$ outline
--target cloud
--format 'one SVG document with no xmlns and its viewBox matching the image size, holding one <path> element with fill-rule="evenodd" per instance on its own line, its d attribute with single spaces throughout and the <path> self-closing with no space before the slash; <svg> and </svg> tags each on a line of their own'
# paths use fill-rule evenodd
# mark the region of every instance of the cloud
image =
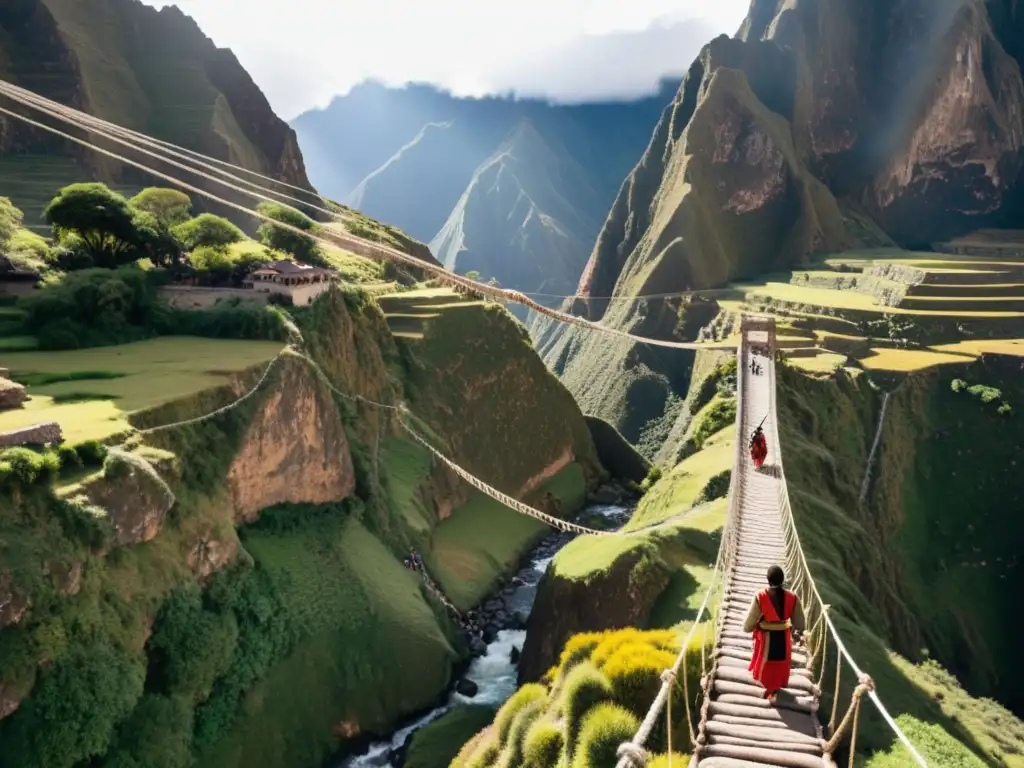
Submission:
<svg viewBox="0 0 1024 768">
<path fill-rule="evenodd" d="M 573 99 L 628 96 L 649 91 L 667 66 L 674 72 L 685 72 L 700 44 L 720 32 L 734 33 L 750 0 L 518 0 L 514 4 L 475 0 L 348 0 L 174 0 L 143 0 L 158 7 L 174 3 L 191 16 L 218 45 L 231 48 L 286 120 L 313 106 L 322 106 L 368 77 L 396 86 L 412 81 L 431 82 L 464 96 L 513 90 L 527 94 Z"/>
</svg>

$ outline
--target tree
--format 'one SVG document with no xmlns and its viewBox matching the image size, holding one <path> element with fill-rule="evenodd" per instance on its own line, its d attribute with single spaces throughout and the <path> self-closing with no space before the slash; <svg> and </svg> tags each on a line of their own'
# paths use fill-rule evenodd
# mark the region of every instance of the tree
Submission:
<svg viewBox="0 0 1024 768">
<path fill-rule="evenodd" d="M 31 696 L 11 718 L 4 733 L 4 748 L 0 758 L 8 768 L 68 768 L 105 752 L 114 736 L 116 725 L 131 712 L 143 692 L 145 669 L 139 657 L 130 657 L 106 644 L 75 645 L 67 655 L 42 672 Z"/>
<path fill-rule="evenodd" d="M 266 221 L 259 227 L 257 234 L 263 244 L 268 248 L 289 253 L 298 260 L 319 266 L 325 265 L 323 254 L 312 235 L 320 231 L 319 225 L 297 210 L 279 203 L 264 202 L 257 207 L 258 212 L 275 220 L 311 234 L 304 235 Z"/>
<path fill-rule="evenodd" d="M 177 225 L 182 224 L 189 220 L 192 207 L 192 202 L 188 195 L 173 189 L 151 187 L 145 189 L 129 201 L 130 205 L 136 209 L 153 215 L 161 226 L 165 229 L 169 229 Z"/>
<path fill-rule="evenodd" d="M 22 223 L 23 217 L 22 211 L 15 207 L 9 198 L 4 197 L 0 197 L 0 252 L 5 251 L 8 242 L 19 229 Z"/>
<path fill-rule="evenodd" d="M 113 268 L 132 262 L 149 255 L 148 248 L 152 243 L 151 221 L 142 213 L 132 208 L 124 197 L 100 183 L 73 184 L 62 189 L 45 210 L 45 219 L 53 227 L 58 240 L 71 234 L 77 236 L 97 267 Z"/>
<path fill-rule="evenodd" d="M 180 243 L 182 247 L 190 251 L 201 246 L 214 247 L 225 247 L 244 240 L 245 236 L 243 232 L 228 220 L 214 215 L 206 213 L 174 227 L 171 231 L 175 239 Z"/>
</svg>

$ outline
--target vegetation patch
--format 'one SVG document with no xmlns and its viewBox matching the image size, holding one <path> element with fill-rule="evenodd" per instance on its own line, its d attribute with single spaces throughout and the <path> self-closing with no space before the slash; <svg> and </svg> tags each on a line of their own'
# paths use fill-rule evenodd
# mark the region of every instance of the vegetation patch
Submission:
<svg viewBox="0 0 1024 768">
<path fill-rule="evenodd" d="M 492 722 L 496 711 L 492 708 L 480 705 L 468 705 L 457 707 L 415 732 L 405 758 L 406 768 L 447 768 L 456 757 L 463 745 L 481 730 Z"/>
<path fill-rule="evenodd" d="M 61 425 L 65 439 L 74 444 L 87 440 L 103 440 L 132 430 L 129 419 L 132 415 L 227 384 L 237 374 L 268 361 L 281 350 L 281 342 L 235 341 L 189 337 L 163 337 L 136 343 L 78 351 L 16 353 L 5 356 L 4 361 L 15 379 L 26 383 L 32 399 L 21 409 L 0 413 L 0 430 L 15 429 L 42 422 L 55 421 Z M 82 392 L 82 382 L 103 380 L 101 396 L 68 400 L 68 396 Z"/>
<path fill-rule="evenodd" d="M 618 746 L 632 738 L 661 684 L 660 673 L 672 664 L 682 639 L 676 630 L 641 631 L 634 628 L 575 635 L 566 643 L 557 664 L 546 674 L 543 683 L 525 685 L 498 712 L 492 728 L 468 743 L 451 765 L 468 766 L 530 765 L 545 768 L 567 765 L 577 768 L 603 768 L 614 763 Z M 699 683 L 701 643 L 690 644 L 686 672 L 691 690 Z M 680 718 L 673 727 L 672 742 L 687 750 L 689 739 L 685 718 Z M 652 733 L 647 746 L 655 751 L 664 750 L 668 735 L 663 721 Z M 685 712 L 681 684 L 672 691 L 673 712 Z"/>
</svg>

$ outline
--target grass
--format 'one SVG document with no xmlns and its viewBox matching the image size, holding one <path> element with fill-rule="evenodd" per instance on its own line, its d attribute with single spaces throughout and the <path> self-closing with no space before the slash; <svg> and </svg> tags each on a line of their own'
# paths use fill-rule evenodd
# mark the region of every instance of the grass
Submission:
<svg viewBox="0 0 1024 768">
<path fill-rule="evenodd" d="M 729 424 L 706 441 L 703 449 L 682 461 L 655 483 L 642 499 L 626 528 L 631 530 L 657 524 L 683 514 L 691 508 L 710 479 L 720 472 L 732 468 L 735 427 Z"/>
<path fill-rule="evenodd" d="M 1013 607 L 1020 581 L 1008 565 L 1020 516 L 1001 513 L 1022 503 L 1014 466 L 1016 424 L 974 398 L 951 391 L 952 372 L 942 367 L 913 375 L 895 392 L 888 407 L 880 457 L 866 506 L 857 502 L 880 405 L 867 382 L 842 375 L 816 381 L 783 367 L 780 377 L 780 419 L 791 501 L 813 574 L 852 655 L 876 683 L 878 693 L 892 713 L 910 719 L 918 732 L 927 722 L 938 726 L 921 745 L 932 764 L 945 765 L 940 756 L 956 749 L 954 738 L 995 764 L 1021 766 L 1024 742 L 1020 724 L 1005 708 L 984 697 L 997 695 L 1011 706 L 1019 706 L 1019 670 L 1013 662 L 1012 638 L 1019 630 Z M 971 362 L 955 373 L 1017 395 L 1021 388 L 1013 364 L 993 367 Z M 862 711 L 860 749 L 866 756 L 893 748 L 892 733 L 871 708 Z M 929 661 L 930 657 L 954 669 L 969 690 Z M 851 681 L 845 681 L 843 700 L 849 695 Z"/>
<path fill-rule="evenodd" d="M 458 507 L 434 529 L 425 558 L 428 568 L 452 602 L 462 611 L 470 608 L 486 595 L 496 577 L 514 565 L 543 534 L 551 529 L 542 522 L 515 512 L 477 491 L 470 489 L 468 501 Z M 539 494 L 550 493 L 563 502 L 563 507 L 567 512 L 581 507 L 585 493 L 583 468 L 573 462 L 540 487 Z"/>
<path fill-rule="evenodd" d="M 244 720 L 198 764 L 204 766 L 244 764 L 258 766 L 319 764 L 338 743 L 332 729 L 341 722 L 354 721 L 367 730 L 382 732 L 393 722 L 395 712 L 411 711 L 428 706 L 447 681 L 456 656 L 439 624 L 439 619 L 424 597 L 419 580 L 356 520 L 333 520 L 293 535 L 250 533 L 244 542 L 260 567 L 268 569 L 303 630 L 303 638 L 289 658 L 280 663 L 247 694 L 243 702 Z"/>
<path fill-rule="evenodd" d="M 469 705 L 457 707 L 431 723 L 415 732 L 404 762 L 407 768 L 447 768 L 465 743 L 493 720 L 496 711 L 488 706 Z"/>
<path fill-rule="evenodd" d="M 278 342 L 242 341 L 185 337 L 163 337 L 131 344 L 87 350 L 14 353 L 5 356 L 4 361 L 13 378 L 48 383 L 27 387 L 32 399 L 21 409 L 0 413 L 0 430 L 14 429 L 42 422 L 55 421 L 61 425 L 66 439 L 73 443 L 89 439 L 105 439 L 130 430 L 129 417 L 133 414 L 227 383 L 232 375 L 270 360 L 283 346 Z M 90 398 L 61 403 L 60 399 L 84 392 L 92 393 Z"/>
</svg>

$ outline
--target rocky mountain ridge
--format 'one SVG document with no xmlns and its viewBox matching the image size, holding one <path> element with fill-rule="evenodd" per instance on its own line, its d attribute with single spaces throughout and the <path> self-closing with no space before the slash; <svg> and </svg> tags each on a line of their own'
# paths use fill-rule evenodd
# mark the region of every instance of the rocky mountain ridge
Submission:
<svg viewBox="0 0 1024 768">
<path fill-rule="evenodd" d="M 606 300 L 608 296 L 643 296 L 708 289 L 760 273 L 799 264 L 815 254 L 878 244 L 927 245 L 974 229 L 1017 222 L 1024 213 L 1024 82 L 1021 78 L 1019 4 L 1014 0 L 885 3 L 754 0 L 737 37 L 711 40 L 693 64 L 673 102 L 665 110 L 642 159 L 627 178 L 599 236 L 579 285 L 579 294 L 593 298 L 575 303 L 574 311 L 617 327 L 664 338 L 680 337 L 698 299 Z M 615 347 L 536 319 L 533 329 L 550 367 L 559 372 L 587 411 L 607 419 L 635 441 L 650 420 L 672 419 L 669 406 L 685 395 L 692 359 L 686 355 L 661 356 L 626 344 Z M 597 371 L 621 371 L 614 386 Z M 637 386 L 650 389 L 641 414 Z"/>
<path fill-rule="evenodd" d="M 312 190 L 293 130 L 273 112 L 269 102 L 230 50 L 218 48 L 191 19 L 173 5 L 157 10 L 134 0 L 99 0 L 85 4 L 69 0 L 9 0 L 0 9 L 0 77 L 39 94 L 123 126 Z M 90 178 L 131 190 L 152 182 L 137 171 L 9 119 L 0 119 L 0 183 L 16 205 L 26 211 L 28 224 L 38 227 L 42 208 L 60 186 Z M 224 195 L 224 187 L 211 185 L 211 190 Z M 250 197 L 238 201 L 251 204 Z"/>
<path fill-rule="evenodd" d="M 400 89 L 367 82 L 321 111 L 307 112 L 293 122 L 314 180 L 323 192 L 374 217 L 398 225 L 413 236 L 430 243 L 437 258 L 462 273 L 475 271 L 510 288 L 571 294 L 605 214 L 626 171 L 634 163 L 664 101 L 675 87 L 666 83 L 659 95 L 633 101 L 570 105 L 552 104 L 542 100 L 493 97 L 477 99 L 457 98 L 428 85 L 410 85 Z"/>
</svg>

